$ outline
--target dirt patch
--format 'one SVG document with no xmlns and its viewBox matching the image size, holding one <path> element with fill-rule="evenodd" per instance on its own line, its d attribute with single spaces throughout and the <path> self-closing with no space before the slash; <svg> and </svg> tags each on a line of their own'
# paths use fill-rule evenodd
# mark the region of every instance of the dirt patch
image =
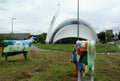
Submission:
<svg viewBox="0 0 120 81">
<path fill-rule="evenodd" d="M 107 74 L 107 70 L 105 69 L 100 70 L 101 73 L 103 73 Z"/>
<path fill-rule="evenodd" d="M 30 53 L 30 57 L 34 59 L 40 59 L 40 56 L 35 53 L 36 52 L 31 50 Z"/>
<path fill-rule="evenodd" d="M 73 74 L 68 72 L 57 81 L 64 81 L 68 80 L 73 81 L 77 81 L 77 77 L 73 76 Z"/>
<path fill-rule="evenodd" d="M 43 72 L 47 70 L 48 69 L 44 66 L 40 66 L 40 67 L 34 69 L 35 72 Z"/>
<path fill-rule="evenodd" d="M 77 77 L 69 77 L 70 79 L 70 81 L 77 81 Z M 64 77 L 61 79 L 57 81 L 66 81 L 66 78 L 68 81 L 68 78 Z"/>
<path fill-rule="evenodd" d="M 15 78 L 10 80 L 11 81 L 18 81 L 18 79 L 21 79 L 30 78 L 34 76 L 29 73 L 25 72 L 20 72 L 22 73 L 16 74 Z"/>
<path fill-rule="evenodd" d="M 16 76 L 17 79 L 21 79 L 33 77 L 32 76 L 31 74 L 26 72 L 23 72 L 17 75 Z"/>
<path fill-rule="evenodd" d="M 114 81 L 112 80 L 117 81 L 120 79 L 119 77 L 120 71 L 119 63 L 120 65 L 120 60 L 118 55 L 98 55 L 97 59 L 98 57 L 99 59 L 100 60 L 96 60 L 96 66 L 94 67 L 96 67 L 95 71 L 96 69 L 95 73 L 96 77 L 96 81 L 100 79 L 99 75 L 100 76 L 105 76 L 103 78 L 107 80 L 105 81 Z"/>
</svg>

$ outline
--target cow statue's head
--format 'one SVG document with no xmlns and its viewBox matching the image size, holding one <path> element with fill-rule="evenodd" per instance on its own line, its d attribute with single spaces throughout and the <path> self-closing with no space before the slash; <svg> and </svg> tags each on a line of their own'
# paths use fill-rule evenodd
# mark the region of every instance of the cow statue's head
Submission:
<svg viewBox="0 0 120 81">
<path fill-rule="evenodd" d="M 31 38 L 30 36 L 28 40 L 30 40 L 30 42 L 35 43 L 37 43 L 37 37 L 35 36 L 31 36 Z"/>
</svg>

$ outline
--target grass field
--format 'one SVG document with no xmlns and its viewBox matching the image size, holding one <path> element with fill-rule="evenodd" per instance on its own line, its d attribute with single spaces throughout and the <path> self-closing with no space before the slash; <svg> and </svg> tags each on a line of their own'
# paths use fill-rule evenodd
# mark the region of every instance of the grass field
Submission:
<svg viewBox="0 0 120 81">
<path fill-rule="evenodd" d="M 33 44 L 36 46 L 43 49 L 55 50 L 66 51 L 72 51 L 72 50 L 74 46 L 73 44 L 64 44 L 66 45 L 62 44 Z M 99 53 L 109 52 L 112 53 L 116 52 L 120 52 L 120 50 L 116 44 L 96 44 L 96 52 Z"/>
<path fill-rule="evenodd" d="M 1 57 L 0 58 L 0 81 L 77 81 L 77 78 L 73 76 L 73 68 L 74 68 L 72 63 L 68 61 L 71 59 L 71 51 L 56 51 L 50 50 L 52 51 L 30 51 L 30 53 L 28 55 L 28 59 L 29 60 L 25 61 L 22 54 L 14 56 L 8 58 L 9 61 L 7 62 L 5 62 L 5 59 Z M 119 55 L 98 54 L 96 55 L 95 66 L 95 81 L 120 81 L 120 55 L 118 54 Z M 62 46 L 65 48 L 67 45 Z M 69 48 L 69 45 L 68 46 Z"/>
<path fill-rule="evenodd" d="M 116 52 L 120 52 L 120 50 L 116 44 L 97 44 L 96 47 L 96 51 L 97 53 L 108 52 L 112 53 Z"/>
<path fill-rule="evenodd" d="M 74 46 L 73 44 L 33 44 L 39 48 L 50 50 L 54 50 L 65 51 L 72 51 L 72 50 Z"/>
</svg>

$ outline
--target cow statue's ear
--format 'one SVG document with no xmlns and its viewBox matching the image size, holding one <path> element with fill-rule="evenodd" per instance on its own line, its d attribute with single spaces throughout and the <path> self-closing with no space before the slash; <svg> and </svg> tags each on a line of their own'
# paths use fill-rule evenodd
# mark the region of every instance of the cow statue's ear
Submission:
<svg viewBox="0 0 120 81">
<path fill-rule="evenodd" d="M 31 38 L 32 42 L 31 40 L 32 44 L 34 42 L 34 38 Z"/>
</svg>

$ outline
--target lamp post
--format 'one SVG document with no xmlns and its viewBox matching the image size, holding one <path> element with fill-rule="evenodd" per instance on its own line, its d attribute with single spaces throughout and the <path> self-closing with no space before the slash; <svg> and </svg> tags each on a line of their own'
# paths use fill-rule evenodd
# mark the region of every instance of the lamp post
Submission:
<svg viewBox="0 0 120 81">
<path fill-rule="evenodd" d="M 77 29 L 77 37 L 79 41 L 79 0 L 77 2 L 77 22 L 78 20 Z"/>
<path fill-rule="evenodd" d="M 11 29 L 12 32 L 11 33 L 13 34 L 13 21 L 17 18 L 12 18 L 12 31 Z"/>
</svg>

